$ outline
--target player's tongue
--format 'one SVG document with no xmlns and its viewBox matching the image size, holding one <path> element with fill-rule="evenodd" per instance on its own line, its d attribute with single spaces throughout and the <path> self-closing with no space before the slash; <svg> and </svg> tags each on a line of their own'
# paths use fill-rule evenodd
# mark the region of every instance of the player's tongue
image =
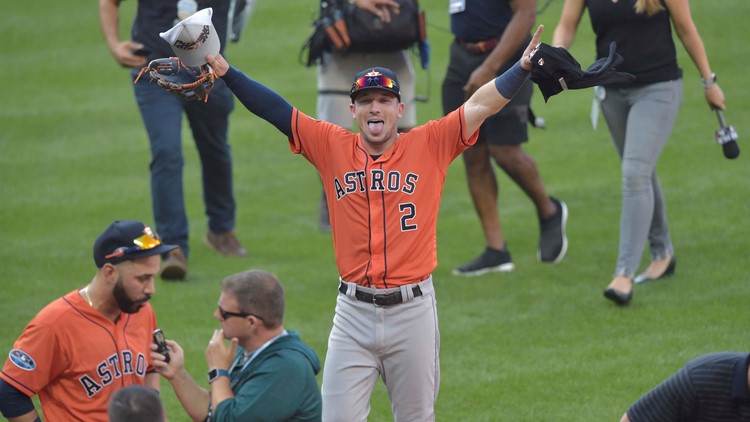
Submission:
<svg viewBox="0 0 750 422">
<path fill-rule="evenodd" d="M 384 122 L 381 120 L 370 120 L 367 122 L 370 132 L 374 135 L 379 135 L 384 129 Z"/>
</svg>

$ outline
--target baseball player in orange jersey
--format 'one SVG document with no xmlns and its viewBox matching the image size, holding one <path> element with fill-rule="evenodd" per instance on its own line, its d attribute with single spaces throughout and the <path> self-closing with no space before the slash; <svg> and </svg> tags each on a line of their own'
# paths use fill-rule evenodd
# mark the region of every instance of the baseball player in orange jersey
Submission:
<svg viewBox="0 0 750 422">
<path fill-rule="evenodd" d="M 396 128 L 404 110 L 396 76 L 389 69 L 374 67 L 355 75 L 350 95 L 352 99 L 350 110 L 359 127 L 358 135 L 331 123 L 312 119 L 293 107 L 276 93 L 231 67 L 222 56 L 208 56 L 208 61 L 248 110 L 271 123 L 287 136 L 293 153 L 301 154 L 316 167 L 322 178 L 329 205 L 336 259 L 340 276 L 338 297 L 323 374 L 323 421 L 366 421 L 369 411 L 369 399 L 379 375 L 387 386 L 395 421 L 428 421 L 434 419 L 434 407 L 439 385 L 439 338 L 435 296 L 430 272 L 436 267 L 436 224 L 440 199 L 448 165 L 477 139 L 477 129 L 486 118 L 500 110 L 527 79 L 532 65 L 530 54 L 539 41 L 542 30 L 540 26 L 520 61 L 509 71 L 480 88 L 462 107 L 444 117 L 400 134 Z"/>
<path fill-rule="evenodd" d="M 149 227 L 138 221 L 114 221 L 98 238 L 94 246 L 94 261 L 99 269 L 91 283 L 81 289 L 73 291 L 49 304 L 34 317 L 16 341 L 0 373 L 0 412 L 12 422 L 40 420 L 31 398 L 38 393 L 45 421 L 108 421 L 108 406 L 111 396 L 121 388 L 132 385 L 144 385 L 159 390 L 159 376 L 153 369 L 149 346 L 152 342 L 152 334 L 157 325 L 153 311 L 148 301 L 154 292 L 154 277 L 160 269 L 160 255 L 177 247 L 161 243 Z"/>
</svg>

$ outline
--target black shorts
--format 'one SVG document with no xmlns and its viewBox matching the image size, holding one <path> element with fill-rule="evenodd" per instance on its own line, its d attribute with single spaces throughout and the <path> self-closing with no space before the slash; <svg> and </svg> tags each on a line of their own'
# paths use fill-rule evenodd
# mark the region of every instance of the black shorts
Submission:
<svg viewBox="0 0 750 422">
<path fill-rule="evenodd" d="M 485 120 L 480 129 L 478 141 L 496 145 L 517 145 L 528 141 L 528 112 L 533 91 L 533 83 L 528 79 L 510 102 L 501 111 Z M 460 107 L 465 102 L 463 89 L 473 71 L 484 62 L 489 53 L 475 54 L 468 51 L 461 46 L 454 39 L 450 48 L 450 61 L 442 87 L 442 97 L 443 113 L 446 115 Z M 517 52 L 517 56 L 506 62 L 497 74 L 500 75 L 516 63 L 525 49 L 526 43 L 523 48 Z"/>
</svg>

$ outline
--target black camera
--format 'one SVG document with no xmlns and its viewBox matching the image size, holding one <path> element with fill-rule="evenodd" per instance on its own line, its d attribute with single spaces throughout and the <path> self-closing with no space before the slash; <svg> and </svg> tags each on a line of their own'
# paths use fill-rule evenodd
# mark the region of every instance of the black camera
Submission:
<svg viewBox="0 0 750 422">
<path fill-rule="evenodd" d="M 157 352 L 165 356 L 165 362 L 169 364 L 170 360 L 169 351 L 166 342 L 165 337 L 161 329 L 156 329 L 153 333 L 153 338 L 154 342 L 157 346 Z"/>
</svg>

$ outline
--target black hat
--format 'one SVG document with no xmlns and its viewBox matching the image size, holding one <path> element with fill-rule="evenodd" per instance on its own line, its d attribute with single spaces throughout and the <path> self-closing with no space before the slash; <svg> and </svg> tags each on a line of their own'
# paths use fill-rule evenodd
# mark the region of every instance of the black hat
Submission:
<svg viewBox="0 0 750 422">
<path fill-rule="evenodd" d="M 126 260 L 133 260 L 166 253 L 177 248 L 177 245 L 168 245 L 161 243 L 158 236 L 147 226 L 141 222 L 133 220 L 124 220 L 122 221 L 114 221 L 97 239 L 94 245 L 93 252 L 94 260 L 97 267 L 101 268 L 107 263 L 117 264 Z"/>
<path fill-rule="evenodd" d="M 371 89 L 381 89 L 394 93 L 400 102 L 400 86 L 394 72 L 389 69 L 380 67 L 374 67 L 362 71 L 356 74 L 350 92 L 350 97 L 353 101 L 358 93 L 364 90 Z"/>
<path fill-rule="evenodd" d="M 546 102 L 548 98 L 567 89 L 581 89 L 601 85 L 620 83 L 629 83 L 635 80 L 636 76 L 623 72 L 617 72 L 615 67 L 623 61 L 623 57 L 616 52 L 616 43 L 612 42 L 609 47 L 609 55 L 599 59 L 589 66 L 586 71 L 581 70 L 580 65 L 566 49 L 559 47 L 553 47 L 544 43 L 540 43 L 530 56 L 534 65 L 531 74 L 531 80 L 537 84 Z"/>
</svg>

